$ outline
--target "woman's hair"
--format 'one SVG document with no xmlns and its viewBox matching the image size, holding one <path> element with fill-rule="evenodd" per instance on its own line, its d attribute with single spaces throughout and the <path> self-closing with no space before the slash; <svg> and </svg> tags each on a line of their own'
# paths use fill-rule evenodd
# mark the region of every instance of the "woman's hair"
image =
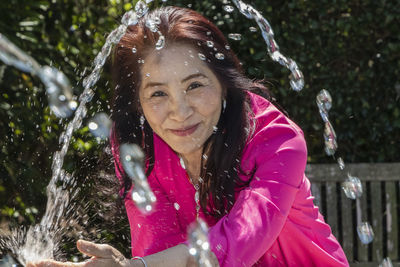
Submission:
<svg viewBox="0 0 400 267">
<path fill-rule="evenodd" d="M 153 131 L 147 122 L 140 128 L 140 119 L 141 114 L 138 93 L 141 83 L 141 77 L 140 70 L 147 55 L 154 50 L 160 34 L 147 27 L 146 23 L 158 21 L 158 30 L 165 38 L 165 45 L 164 49 L 177 43 L 189 45 L 206 57 L 205 62 L 219 80 L 226 94 L 226 108 L 221 114 L 217 127 L 217 132 L 211 135 L 204 145 L 203 149 L 202 166 L 200 176 L 203 181 L 200 185 L 200 203 L 203 211 L 216 217 L 220 217 L 227 213 L 233 205 L 235 189 L 246 185 L 249 181 L 242 181 L 239 176 L 241 155 L 250 133 L 252 112 L 247 98 L 246 89 L 264 93 L 264 97 L 269 98 L 268 92 L 264 86 L 249 79 L 245 76 L 237 56 L 230 50 L 227 40 L 219 29 L 207 19 L 198 13 L 190 9 L 175 7 L 163 7 L 152 11 L 143 16 L 136 25 L 128 27 L 127 31 L 115 48 L 112 69 L 115 88 L 113 100 L 112 117 L 114 122 L 112 144 L 114 149 L 118 154 L 118 146 L 123 143 L 137 143 L 144 149 L 146 156 L 147 176 L 153 170 L 154 162 Z M 117 171 L 121 173 L 124 196 L 131 187 L 131 181 L 122 168 L 121 162 L 115 157 Z M 223 60 L 216 58 L 216 53 L 221 53 L 225 56 Z"/>
</svg>

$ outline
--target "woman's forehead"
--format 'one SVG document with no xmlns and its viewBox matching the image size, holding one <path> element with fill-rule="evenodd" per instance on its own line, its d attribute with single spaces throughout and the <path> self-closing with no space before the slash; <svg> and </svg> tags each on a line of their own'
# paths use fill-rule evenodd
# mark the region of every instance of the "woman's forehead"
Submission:
<svg viewBox="0 0 400 267">
<path fill-rule="evenodd" d="M 151 77 L 152 73 L 154 75 L 168 77 L 171 75 L 176 76 L 184 76 L 189 73 L 204 72 L 209 73 L 210 71 L 208 67 L 198 56 L 198 52 L 193 47 L 186 45 L 174 45 L 164 49 L 150 53 L 145 60 L 142 70 L 142 76 Z"/>
</svg>

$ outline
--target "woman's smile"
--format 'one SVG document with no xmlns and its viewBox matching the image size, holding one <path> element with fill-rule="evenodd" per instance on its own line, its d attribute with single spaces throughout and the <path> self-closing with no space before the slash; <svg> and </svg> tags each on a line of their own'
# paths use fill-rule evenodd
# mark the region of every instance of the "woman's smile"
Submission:
<svg viewBox="0 0 400 267">
<path fill-rule="evenodd" d="M 169 129 L 169 131 L 178 136 L 186 136 L 190 135 L 195 132 L 200 124 L 201 123 L 198 123 L 193 125 L 185 127 L 173 129 Z"/>
</svg>

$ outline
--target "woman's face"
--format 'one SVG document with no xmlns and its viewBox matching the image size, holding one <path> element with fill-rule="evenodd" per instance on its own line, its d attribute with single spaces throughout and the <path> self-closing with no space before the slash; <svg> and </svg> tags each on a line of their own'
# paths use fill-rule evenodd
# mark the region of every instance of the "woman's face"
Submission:
<svg viewBox="0 0 400 267">
<path fill-rule="evenodd" d="M 143 113 L 147 121 L 155 133 L 159 136 L 176 152 L 184 156 L 197 152 L 202 148 L 205 142 L 211 135 L 220 117 L 223 94 L 222 87 L 217 78 L 204 62 L 199 59 L 197 51 L 190 46 L 181 44 L 177 44 L 159 51 L 154 51 L 147 56 L 141 70 L 142 83 L 139 89 L 139 98 Z"/>
</svg>

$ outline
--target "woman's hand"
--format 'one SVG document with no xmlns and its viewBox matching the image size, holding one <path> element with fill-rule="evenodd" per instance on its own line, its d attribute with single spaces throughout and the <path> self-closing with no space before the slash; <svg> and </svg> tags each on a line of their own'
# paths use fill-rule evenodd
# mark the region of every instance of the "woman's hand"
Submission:
<svg viewBox="0 0 400 267">
<path fill-rule="evenodd" d="M 77 247 L 79 251 L 86 255 L 91 256 L 91 259 L 84 262 L 77 263 L 69 262 L 59 262 L 52 260 L 45 260 L 38 262 L 32 263 L 28 263 L 26 267 L 72 267 L 70 266 L 80 267 L 132 267 L 136 266 L 141 267 L 141 261 L 132 261 L 126 258 L 116 249 L 109 245 L 103 244 L 97 244 L 87 241 L 79 240 L 77 243 Z"/>
</svg>

